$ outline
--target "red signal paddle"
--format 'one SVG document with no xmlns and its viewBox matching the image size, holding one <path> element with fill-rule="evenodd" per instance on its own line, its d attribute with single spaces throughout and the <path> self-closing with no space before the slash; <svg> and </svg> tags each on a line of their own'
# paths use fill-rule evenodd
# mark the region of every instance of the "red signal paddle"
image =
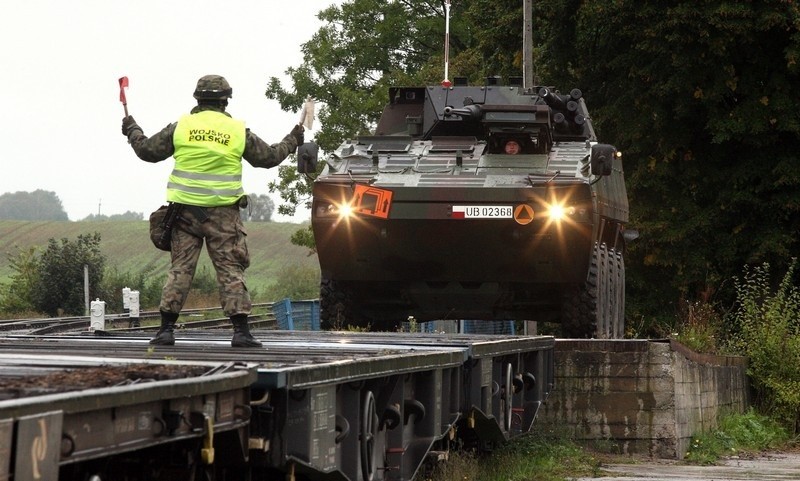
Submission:
<svg viewBox="0 0 800 481">
<path fill-rule="evenodd" d="M 128 116 L 127 103 L 125 92 L 125 90 L 128 86 L 128 79 L 125 75 L 119 79 L 120 93 L 120 100 L 124 108 L 124 112 L 126 117 Z"/>
</svg>

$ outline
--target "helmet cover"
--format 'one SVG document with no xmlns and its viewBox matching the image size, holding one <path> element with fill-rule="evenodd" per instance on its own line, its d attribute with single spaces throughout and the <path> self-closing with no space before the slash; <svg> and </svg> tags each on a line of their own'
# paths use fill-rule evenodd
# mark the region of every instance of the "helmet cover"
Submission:
<svg viewBox="0 0 800 481">
<path fill-rule="evenodd" d="M 194 94 L 194 98 L 199 99 L 226 99 L 232 97 L 232 88 L 226 79 L 219 75 L 207 75 L 199 78 Z"/>
</svg>

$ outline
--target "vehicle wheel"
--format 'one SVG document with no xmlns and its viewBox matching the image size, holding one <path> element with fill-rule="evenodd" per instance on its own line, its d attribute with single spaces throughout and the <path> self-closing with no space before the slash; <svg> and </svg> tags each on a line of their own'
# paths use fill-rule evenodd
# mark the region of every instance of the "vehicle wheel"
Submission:
<svg viewBox="0 0 800 481">
<path fill-rule="evenodd" d="M 566 294 L 562 314 L 562 335 L 571 338 L 589 338 L 608 339 L 624 337 L 624 260 L 622 254 L 614 249 L 609 250 L 604 243 L 595 245 L 586 283 L 570 290 Z"/>
<path fill-rule="evenodd" d="M 614 265 L 613 275 L 611 285 L 612 289 L 613 313 L 613 322 L 612 326 L 611 337 L 619 339 L 624 338 L 625 334 L 625 266 L 623 253 L 612 249 L 611 253 L 613 257 L 611 259 Z"/>
<path fill-rule="evenodd" d="M 599 255 L 600 247 L 596 244 L 594 248 L 587 278 L 584 284 L 570 289 L 566 294 L 562 310 L 562 335 L 567 338 L 592 338 L 599 329 L 597 308 L 599 267 Z"/>
<path fill-rule="evenodd" d="M 606 285 L 602 292 L 604 297 L 600 302 L 603 314 L 602 329 L 597 329 L 596 338 L 615 339 L 623 338 L 625 331 L 625 286 L 624 259 L 622 253 L 610 248 L 607 253 L 605 258 L 607 277 Z"/>
<path fill-rule="evenodd" d="M 596 246 L 593 258 L 597 265 L 597 286 L 593 309 L 596 313 L 592 316 L 596 327 L 595 332 L 593 337 L 600 339 L 605 339 L 609 338 L 610 327 L 612 322 L 611 315 L 611 311 L 610 280 L 611 276 L 608 250 L 605 243 Z"/>
<path fill-rule="evenodd" d="M 322 278 L 320 284 L 320 325 L 323 330 L 339 329 L 343 327 L 348 308 L 348 297 L 345 291 L 341 290 L 337 290 L 335 282 L 328 279 Z"/>
<path fill-rule="evenodd" d="M 368 327 L 368 322 L 365 322 L 354 307 L 354 301 L 350 292 L 346 287 L 339 284 L 332 280 L 323 278 L 320 284 L 320 327 L 324 330 L 340 330 L 345 329 L 349 326 L 364 328 Z"/>
</svg>

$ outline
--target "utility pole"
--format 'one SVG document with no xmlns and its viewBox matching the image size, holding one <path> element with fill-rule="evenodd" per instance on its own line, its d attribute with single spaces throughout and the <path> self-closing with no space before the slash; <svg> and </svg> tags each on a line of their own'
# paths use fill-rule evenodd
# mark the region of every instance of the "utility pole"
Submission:
<svg viewBox="0 0 800 481">
<path fill-rule="evenodd" d="M 90 311 L 89 288 L 89 268 L 88 264 L 84 264 L 83 268 L 84 276 L 84 294 L 85 308 L 86 316 L 90 316 Z"/>
<path fill-rule="evenodd" d="M 523 16 L 524 20 L 523 43 L 523 86 L 525 90 L 530 91 L 534 88 L 534 80 L 532 52 L 532 0 L 523 0 Z"/>
</svg>

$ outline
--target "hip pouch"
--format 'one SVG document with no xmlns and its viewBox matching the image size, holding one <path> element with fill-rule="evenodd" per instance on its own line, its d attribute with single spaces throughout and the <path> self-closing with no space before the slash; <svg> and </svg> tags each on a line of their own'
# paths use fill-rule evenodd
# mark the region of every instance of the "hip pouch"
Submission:
<svg viewBox="0 0 800 481">
<path fill-rule="evenodd" d="M 150 238 L 156 248 L 166 251 L 171 251 L 171 231 L 177 221 L 183 205 L 176 203 L 168 203 L 170 204 L 160 206 L 157 210 L 151 213 L 149 218 L 150 230 Z"/>
</svg>

